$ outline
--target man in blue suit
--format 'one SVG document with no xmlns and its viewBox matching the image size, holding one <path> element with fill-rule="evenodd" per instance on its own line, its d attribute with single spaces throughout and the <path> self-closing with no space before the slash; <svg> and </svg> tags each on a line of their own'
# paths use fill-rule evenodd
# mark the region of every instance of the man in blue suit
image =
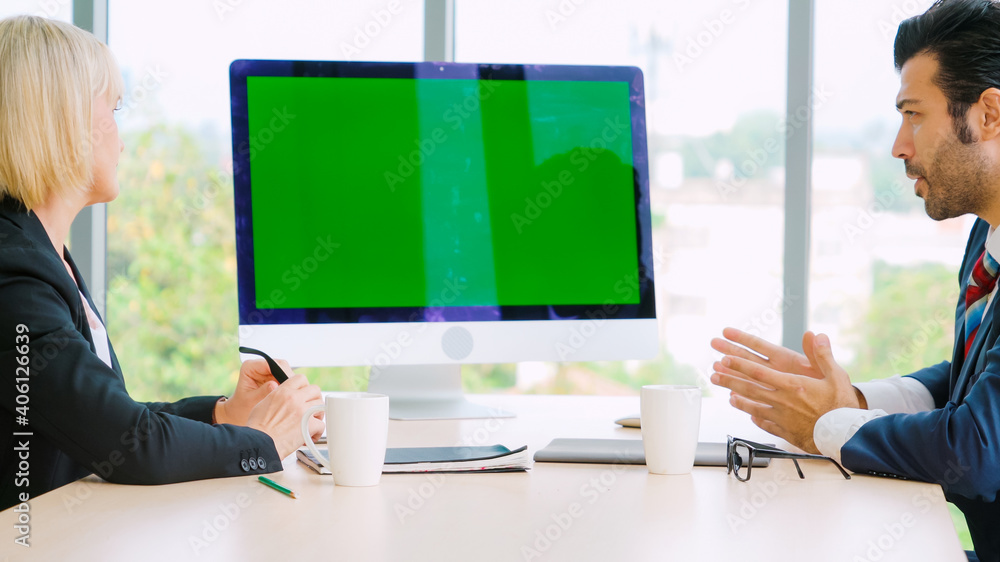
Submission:
<svg viewBox="0 0 1000 562">
<path fill-rule="evenodd" d="M 997 261 L 1000 256 L 1000 193 L 1000 5 L 990 0 L 939 0 L 925 13 L 900 24 L 893 53 L 902 84 L 895 102 L 903 120 L 892 150 L 902 160 L 929 217 L 939 221 L 971 213 L 979 217 L 971 232 L 959 276 L 961 294 L 956 310 L 955 341 L 952 359 L 907 375 L 852 386 L 848 374 L 834 361 L 828 337 L 807 332 L 803 338 L 803 355 L 729 327 L 711 346 L 726 355 L 714 365 L 713 383 L 731 389 L 731 404 L 748 413 L 756 425 L 806 451 L 830 456 L 856 472 L 893 475 L 941 484 L 947 498 L 965 513 L 976 550 L 969 559 L 1000 561 L 1000 342 L 1000 321 L 995 322 Z"/>
</svg>

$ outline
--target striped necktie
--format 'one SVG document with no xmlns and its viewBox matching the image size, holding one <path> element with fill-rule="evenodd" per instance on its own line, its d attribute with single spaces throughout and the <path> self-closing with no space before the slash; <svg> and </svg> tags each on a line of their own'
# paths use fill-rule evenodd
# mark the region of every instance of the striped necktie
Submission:
<svg viewBox="0 0 1000 562">
<path fill-rule="evenodd" d="M 967 289 L 965 297 L 965 330 L 966 334 L 965 349 L 965 355 L 967 356 L 981 323 L 988 299 L 997 282 L 997 274 L 1000 267 L 997 261 L 984 250 L 984 252 L 974 266 Z"/>
</svg>

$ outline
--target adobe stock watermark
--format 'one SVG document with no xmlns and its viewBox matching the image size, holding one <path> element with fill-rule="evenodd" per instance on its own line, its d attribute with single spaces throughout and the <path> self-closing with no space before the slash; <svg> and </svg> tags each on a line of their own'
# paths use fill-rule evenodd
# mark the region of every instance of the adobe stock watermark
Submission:
<svg viewBox="0 0 1000 562">
<path fill-rule="evenodd" d="M 104 292 L 90 295 L 93 301 L 97 310 L 106 310 L 107 304 L 114 297 L 127 290 L 131 284 L 135 283 L 136 279 L 135 275 L 130 275 L 127 263 L 118 268 L 114 269 L 108 269 L 106 277 L 107 283 Z"/>
<path fill-rule="evenodd" d="M 34 346 L 31 351 L 31 358 L 30 365 L 33 372 L 33 376 L 38 374 L 46 369 L 50 361 L 56 358 L 60 352 L 64 350 L 70 343 L 71 339 L 69 335 L 62 332 L 57 332 L 46 338 L 46 343 L 42 346 Z"/>
<path fill-rule="evenodd" d="M 565 509 L 551 513 L 543 527 L 536 530 L 534 534 L 527 543 L 522 545 L 520 549 L 521 558 L 526 562 L 544 557 L 562 537 L 569 533 L 576 521 L 581 518 L 588 508 L 595 505 L 617 484 L 619 475 L 627 469 L 620 459 L 609 468 L 601 471 L 599 475 L 591 477 L 580 487 L 578 492 L 579 500 L 571 502 Z"/>
<path fill-rule="evenodd" d="M 249 136 L 249 140 L 240 144 L 237 148 L 240 155 L 249 155 L 250 162 L 274 140 L 277 134 L 282 131 L 295 119 L 296 115 L 289 112 L 286 106 L 280 109 L 276 108 L 272 108 L 272 113 L 266 127 L 261 128 Z"/>
<path fill-rule="evenodd" d="M 722 36 L 725 31 L 736 23 L 738 19 L 738 12 L 726 7 L 714 18 L 703 20 L 702 25 L 703 29 L 685 41 L 679 41 L 678 45 L 683 44 L 683 50 L 680 48 L 676 49 L 673 55 L 673 59 L 678 71 L 683 72 L 686 67 L 692 64 L 708 50 Z M 751 5 L 751 0 L 732 0 L 732 2 L 741 13 Z"/>
<path fill-rule="evenodd" d="M 233 191 L 233 175 L 230 169 L 224 170 L 210 170 L 208 173 L 208 179 L 207 186 L 203 189 L 199 190 L 193 201 L 182 203 L 181 212 L 187 220 L 205 211 L 217 197 L 224 194 L 229 196 Z"/>
<path fill-rule="evenodd" d="M 297 291 L 320 267 L 324 263 L 333 255 L 334 251 L 341 247 L 340 243 L 333 241 L 332 236 L 316 236 L 316 245 L 311 254 L 304 257 L 300 262 L 289 267 L 281 276 L 282 283 L 288 286 L 290 291 Z M 284 303 L 285 297 L 281 289 L 275 289 L 262 304 L 269 309 Z"/>
<path fill-rule="evenodd" d="M 125 464 L 129 460 L 126 454 L 136 453 L 142 443 L 148 441 L 154 432 L 152 418 L 146 418 L 136 426 L 122 433 L 119 437 L 119 447 L 108 453 L 106 457 L 92 462 L 88 467 L 98 476 L 107 481 L 111 481 L 115 470 Z M 91 497 L 95 483 L 86 479 L 77 485 L 65 487 L 62 495 L 63 505 L 67 512 L 71 514 L 87 500 Z"/>
<path fill-rule="evenodd" d="M 58 16 L 65 10 L 70 9 L 73 0 L 40 0 L 37 4 L 38 9 L 33 15 L 46 18 L 53 18 Z"/>
<path fill-rule="evenodd" d="M 370 11 L 371 18 L 363 24 L 355 27 L 355 32 L 350 43 L 341 40 L 340 47 L 342 57 L 346 60 L 352 60 L 366 48 L 389 27 L 392 22 L 403 10 L 403 5 L 399 0 L 394 0 L 387 3 L 384 8 Z"/>
<path fill-rule="evenodd" d="M 877 20 L 876 24 L 883 38 L 888 41 L 894 40 L 899 24 L 903 21 L 912 17 L 923 13 L 933 4 L 934 0 L 907 0 L 895 3 L 892 7 L 888 18 L 883 17 Z"/>
<path fill-rule="evenodd" d="M 866 544 L 865 557 L 856 554 L 852 560 L 856 562 L 874 562 L 882 560 L 889 551 L 905 537 L 908 532 L 916 523 L 913 512 L 907 511 L 902 513 L 898 519 L 884 525 L 877 531 L 883 531 L 876 538 L 869 540 Z"/>
<path fill-rule="evenodd" d="M 15 493 L 17 504 L 12 508 L 16 518 L 14 528 L 16 536 L 13 542 L 21 547 L 30 547 L 31 535 L 31 497 L 28 489 L 31 475 L 31 444 L 33 436 L 30 423 L 31 414 L 30 385 L 30 352 L 32 344 L 32 335 L 29 327 L 21 322 L 15 328 L 13 338 L 15 356 L 13 377 L 14 403 L 17 405 L 13 408 L 17 425 L 11 435 L 12 449 L 11 458 L 16 457 L 16 470 L 13 474 L 13 488 L 23 488 Z"/>
<path fill-rule="evenodd" d="M 544 16 L 551 30 L 555 31 L 558 27 L 567 22 L 570 17 L 574 16 L 579 8 L 588 2 L 588 0 L 559 0 L 558 3 L 544 11 Z"/>
<path fill-rule="evenodd" d="M 81 131 L 79 141 L 73 145 L 73 157 L 68 166 L 74 166 L 92 159 L 95 148 L 101 146 L 108 135 L 113 135 L 116 139 L 120 137 L 117 123 L 143 104 L 155 90 L 159 88 L 170 75 L 157 64 L 152 66 L 146 66 L 142 75 L 131 89 L 124 93 L 121 100 L 122 106 L 116 112 L 115 120 L 102 120 L 98 127 L 93 127 L 85 132 Z M 72 169 L 66 172 L 72 174 Z"/>
<path fill-rule="evenodd" d="M 402 184 L 411 177 L 425 163 L 426 159 L 434 154 L 440 145 L 448 140 L 448 135 L 442 128 L 438 127 L 426 138 L 414 140 L 414 149 L 405 156 L 401 155 L 397 158 L 399 163 L 395 172 L 391 171 L 384 172 L 384 179 L 391 192 L 395 192 L 398 185 Z"/>
<path fill-rule="evenodd" d="M 842 228 L 845 239 L 852 245 L 860 239 L 886 214 L 905 192 L 905 185 L 899 181 L 894 181 L 889 190 L 876 194 L 873 202 L 858 210 L 856 218 L 852 221 L 844 224 Z"/>
<path fill-rule="evenodd" d="M 288 299 L 288 294 L 296 291 L 321 268 L 324 263 L 331 258 L 335 250 L 340 248 L 341 244 L 333 240 L 331 235 L 316 237 L 316 244 L 311 252 L 285 269 L 280 278 L 284 286 L 272 289 L 267 295 L 259 295 L 260 300 L 254 305 L 256 309 L 250 312 L 245 319 L 241 319 L 237 335 L 227 336 L 233 338 L 233 344 L 245 341 L 253 335 L 257 326 L 262 324 Z"/>
<path fill-rule="evenodd" d="M 931 343 L 945 337 L 947 328 L 953 324 L 954 316 L 945 310 L 936 310 L 931 318 L 924 320 L 917 325 L 915 330 L 905 340 L 897 341 L 888 352 L 888 358 L 892 369 L 898 374 L 907 369 L 913 359 L 921 355 Z M 956 290 L 949 298 L 949 302 L 954 302 L 959 298 Z"/>
<path fill-rule="evenodd" d="M 414 516 L 431 502 L 432 498 L 447 484 L 449 475 L 445 473 L 439 474 L 424 474 L 424 481 L 408 490 L 406 501 L 394 503 L 393 509 L 400 524 L 406 523 L 407 519 Z M 492 436 L 502 428 L 505 422 L 500 412 L 490 409 L 490 417 L 484 421 L 471 435 L 466 435 L 453 446 L 457 447 L 486 445 L 492 440 Z"/>
<path fill-rule="evenodd" d="M 782 141 L 786 142 L 792 139 L 796 134 L 806 123 L 811 115 L 821 109 L 836 93 L 827 89 L 826 85 L 820 85 L 813 89 L 808 103 L 800 106 L 795 110 L 779 118 L 775 127 L 775 134 L 767 138 L 756 147 L 747 151 L 744 160 L 734 167 L 734 175 L 729 181 L 716 181 L 716 188 L 723 201 L 727 201 L 749 182 L 749 178 L 765 167 L 772 158 L 779 153 L 783 146 Z M 742 177 L 734 177 L 737 170 L 742 173 Z"/>
<path fill-rule="evenodd" d="M 896 518 L 874 530 L 877 535 L 864 543 L 864 552 L 853 557 L 851 562 L 878 562 L 884 559 L 889 552 L 904 539 L 915 526 L 917 521 L 917 515 L 926 514 L 938 500 L 929 490 L 924 490 L 912 498 L 911 503 L 916 509 L 916 513 L 909 510 L 903 512 Z"/>
<path fill-rule="evenodd" d="M 379 344 L 379 350 L 374 356 L 363 361 L 364 366 L 369 368 L 367 382 L 378 379 L 383 370 L 396 364 L 403 352 L 415 342 L 414 335 L 418 336 L 426 331 L 429 325 L 428 321 L 422 321 L 421 312 L 414 312 L 408 318 L 407 323 L 419 323 L 419 327 L 413 330 L 409 328 L 402 329 L 392 338 Z M 440 308 L 452 305 L 469 287 L 461 280 L 447 278 L 442 281 L 443 286 L 438 295 L 427 303 L 427 308 Z M 356 379 L 354 383 L 359 385 L 365 382 L 363 372 L 355 375 Z"/>
<path fill-rule="evenodd" d="M 286 269 L 281 276 L 282 284 L 287 286 L 290 292 L 297 291 L 302 285 L 306 281 L 320 269 L 321 265 L 329 259 L 337 249 L 341 247 L 340 243 L 333 241 L 331 235 L 316 237 L 316 245 L 311 253 Z M 287 300 L 285 292 L 281 287 L 273 290 L 258 303 L 258 309 L 269 311 L 275 309 Z M 248 316 L 248 321 L 252 324 L 256 324 L 265 319 L 265 315 L 256 310 Z"/>
<path fill-rule="evenodd" d="M 198 531 L 188 536 L 188 545 L 195 556 L 199 556 L 214 543 L 253 505 L 255 497 L 265 492 L 266 487 L 256 485 L 256 479 L 250 479 L 246 490 L 236 494 L 232 501 L 217 504 L 211 515 L 201 520 L 198 525 Z"/>
<path fill-rule="evenodd" d="M 631 301 L 642 280 L 647 277 L 648 268 L 640 263 L 637 275 L 629 274 L 615 282 L 613 289 L 617 295 L 621 295 L 621 301 L 608 299 L 598 308 L 586 311 L 585 318 L 578 318 L 584 322 L 572 329 L 566 341 L 556 341 L 555 349 L 561 361 L 565 361 L 581 349 L 597 334 L 605 327 L 608 320 L 614 317 L 621 309 L 619 302 L 627 302 Z M 664 260 L 662 246 L 656 246 L 653 253 L 653 274 L 654 278 L 662 268 Z"/>
<path fill-rule="evenodd" d="M 224 21 L 229 15 L 245 4 L 247 0 L 212 0 L 212 6 L 220 22 Z"/>
<path fill-rule="evenodd" d="M 574 183 L 576 174 L 582 174 L 600 157 L 610 144 L 616 141 L 624 133 L 630 131 L 630 124 L 622 122 L 620 116 L 613 118 L 604 118 L 604 126 L 600 133 L 585 146 L 577 147 L 570 151 L 569 160 L 570 164 L 574 166 L 575 172 L 567 169 L 561 170 L 554 179 L 542 181 L 539 190 L 534 197 L 525 197 L 525 207 L 523 213 L 511 213 L 510 218 L 518 234 L 522 234 L 524 229 L 532 224 L 540 218 L 545 210 L 552 206 L 555 201 L 562 195 L 565 189 Z"/>
<path fill-rule="evenodd" d="M 769 502 L 789 483 L 788 475 L 784 472 L 776 472 L 771 479 L 762 481 L 757 479 L 737 485 L 746 485 L 751 490 L 750 494 L 740 500 L 740 507 L 735 513 L 731 511 L 726 513 L 726 521 L 732 534 L 738 534 L 755 516 L 764 511 Z"/>
<path fill-rule="evenodd" d="M 395 171 L 385 171 L 383 175 L 387 185 L 391 192 L 395 192 L 398 186 L 404 183 L 417 172 L 427 159 L 433 155 L 441 145 L 449 141 L 451 137 L 443 127 L 435 127 L 426 137 L 413 140 L 414 149 L 404 155 L 399 155 Z M 461 102 L 455 102 L 442 113 L 441 120 L 448 124 L 453 133 L 461 129 L 467 119 L 478 113 L 483 102 L 487 101 L 497 89 L 491 75 L 479 80 L 479 88 L 476 93 L 465 96 Z"/>
<path fill-rule="evenodd" d="M 140 78 L 136 80 L 134 86 L 126 92 L 123 100 L 123 106 L 118 112 L 118 117 L 123 119 L 138 107 L 142 105 L 154 91 L 160 88 L 170 75 L 158 64 L 152 66 L 148 65 L 143 69 L 143 73 Z"/>
<path fill-rule="evenodd" d="M 933 482 L 940 485 L 945 493 L 957 484 L 963 481 L 964 478 L 972 471 L 972 467 L 965 464 L 962 459 L 956 458 L 951 458 L 945 464 L 945 469 L 939 478 Z M 989 468 L 981 468 L 980 473 L 985 472 Z"/>
<path fill-rule="evenodd" d="M 781 291 L 775 293 L 774 297 L 769 306 L 765 307 L 761 312 L 749 320 L 742 326 L 741 330 L 752 335 L 760 337 L 765 337 L 766 330 L 773 326 L 781 320 L 784 313 L 795 303 L 801 300 L 801 296 L 794 295 L 786 288 Z"/>
</svg>

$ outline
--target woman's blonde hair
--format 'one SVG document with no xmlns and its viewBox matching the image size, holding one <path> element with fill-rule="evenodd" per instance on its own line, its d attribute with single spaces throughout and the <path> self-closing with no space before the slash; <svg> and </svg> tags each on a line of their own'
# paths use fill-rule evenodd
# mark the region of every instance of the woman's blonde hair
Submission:
<svg viewBox="0 0 1000 562">
<path fill-rule="evenodd" d="M 6 195 L 17 199 L 29 210 L 44 204 L 54 193 L 64 196 L 89 189 L 93 180 L 93 145 L 102 131 L 92 131 L 92 105 L 99 95 L 112 102 L 121 99 L 124 87 L 118 66 L 108 47 L 91 34 L 67 23 L 33 16 L 16 16 L 0 20 L 0 198 Z"/>
</svg>

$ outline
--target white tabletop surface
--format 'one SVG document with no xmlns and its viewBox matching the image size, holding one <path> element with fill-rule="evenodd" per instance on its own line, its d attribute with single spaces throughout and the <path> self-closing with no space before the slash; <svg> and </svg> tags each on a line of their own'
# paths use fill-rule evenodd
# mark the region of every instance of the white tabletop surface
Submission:
<svg viewBox="0 0 1000 562">
<path fill-rule="evenodd" d="M 906 560 L 965 561 L 940 486 L 858 475 L 847 481 L 828 462 L 803 461 L 804 480 L 799 480 L 789 460 L 775 460 L 769 468 L 756 468 L 749 483 L 738 482 L 722 468 L 697 467 L 687 476 L 650 475 L 644 466 L 537 463 L 527 473 L 424 475 L 384 475 L 379 486 L 368 488 L 335 487 L 330 476 L 317 475 L 295 461 L 294 455 L 284 461 L 284 471 L 269 476 L 298 494 L 294 500 L 264 486 L 250 476 L 151 487 L 112 485 L 92 476 L 31 500 L 31 548 L 14 545 L 14 511 L 0 512 L 0 527 L 5 535 L 0 554 L 11 560 L 194 560 L 273 561 L 312 553 L 324 560 L 433 560 L 437 561 L 616 560 Z M 475 396 L 473 401 L 516 411 L 518 418 L 451 421 L 390 422 L 389 446 L 527 445 L 532 454 L 556 437 L 641 439 L 639 430 L 617 427 L 612 420 L 638 412 L 638 397 L 490 396 Z M 701 441 L 725 441 L 727 434 L 775 442 L 720 397 L 703 403 Z"/>
</svg>

